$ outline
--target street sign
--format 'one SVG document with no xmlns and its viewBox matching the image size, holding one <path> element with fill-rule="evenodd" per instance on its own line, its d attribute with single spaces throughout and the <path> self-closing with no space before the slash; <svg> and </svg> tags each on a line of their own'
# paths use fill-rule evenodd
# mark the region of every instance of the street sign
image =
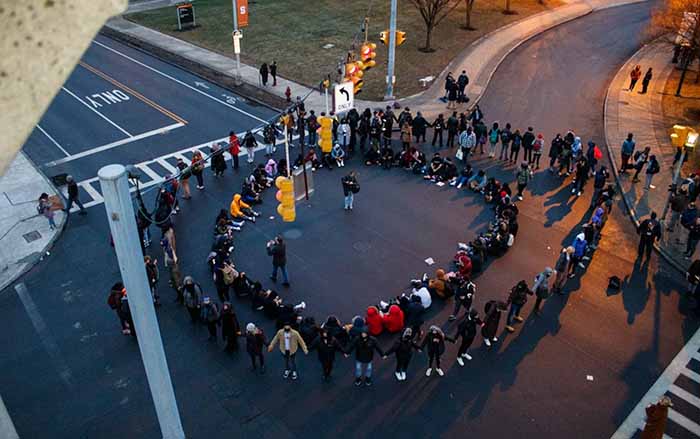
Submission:
<svg viewBox="0 0 700 439">
<path fill-rule="evenodd" d="M 333 102 L 334 110 L 336 114 L 348 111 L 354 107 L 354 86 L 352 82 L 348 81 L 335 85 L 334 89 Z"/>
<path fill-rule="evenodd" d="M 186 4 L 181 4 L 176 7 L 177 18 L 178 24 L 178 30 L 182 31 L 183 27 L 192 27 L 196 26 L 194 6 L 190 3 L 184 3 Z"/>
<path fill-rule="evenodd" d="M 237 0 L 237 20 L 238 28 L 246 27 L 249 23 L 249 17 L 248 0 Z"/>
</svg>

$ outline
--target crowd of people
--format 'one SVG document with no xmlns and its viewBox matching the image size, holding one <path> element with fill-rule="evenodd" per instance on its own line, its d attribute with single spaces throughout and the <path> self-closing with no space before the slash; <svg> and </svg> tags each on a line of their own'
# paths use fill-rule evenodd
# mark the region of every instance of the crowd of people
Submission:
<svg viewBox="0 0 700 439">
<path fill-rule="evenodd" d="M 564 294 L 566 280 L 575 276 L 595 250 L 613 200 L 615 186 L 609 185 L 607 168 L 597 165 L 601 157 L 600 149 L 591 141 L 584 153 L 580 138 L 570 131 L 551 140 L 549 170 L 563 177 L 573 173 L 572 193 L 580 195 L 589 179 L 593 178 L 593 198 L 590 218 L 575 234 L 575 239 L 560 252 L 553 268 L 547 266 L 530 281 L 521 280 L 503 297 L 485 302 L 482 313 L 475 305 L 476 276 L 485 269 L 488 259 L 506 253 L 518 236 L 518 204 L 545 151 L 544 136 L 530 127 L 523 132 L 495 121 L 488 130 L 478 104 L 468 115 L 453 113 L 446 121 L 440 116 L 430 125 L 419 112 L 414 116 L 407 107 L 396 117 L 391 108 L 360 113 L 353 110 L 333 125 L 334 149 L 342 150 L 342 156 L 317 157 L 312 147 L 291 166 L 311 162 L 314 168 L 344 167 L 344 158 L 360 154 L 364 165 L 402 168 L 437 184 L 469 189 L 494 209 L 494 218 L 487 229 L 466 243 L 459 243 L 453 267 L 436 269 L 434 275 L 412 280 L 409 288 L 401 294 L 369 305 L 364 313 L 344 323 L 335 314 L 319 321 L 306 312 L 306 302 L 290 303 L 277 288 L 264 288 L 262 282 L 251 278 L 233 262 L 234 237 L 248 221 L 254 223 L 260 214 L 252 207 L 262 202 L 263 193 L 279 175 L 290 175 L 286 161 L 274 159 L 276 134 L 285 128 L 299 136 L 298 143 L 314 143 L 308 119 L 315 116 L 298 107 L 264 129 L 267 162 L 254 165 L 228 207 L 219 211 L 214 224 L 211 251 L 207 260 L 219 300 L 214 300 L 192 276 L 181 277 L 172 217 L 179 212 L 178 189 L 183 186 L 183 198 L 190 198 L 188 180 L 193 174 L 201 191 L 206 158 L 195 155 L 189 165 L 181 166 L 179 178 L 171 178 L 161 187 L 155 211 L 149 214 L 139 196 L 137 218 L 144 251 L 150 242 L 148 228 L 153 224 L 160 228 L 164 263 L 169 272 L 169 283 L 194 324 L 206 324 L 212 341 L 223 338 L 228 352 L 238 352 L 238 339 L 243 337 L 253 370 L 265 371 L 265 351 L 277 348 L 285 359 L 284 378 L 297 379 L 296 354 L 316 349 L 324 378 L 329 380 L 337 357 L 355 355 L 355 385 L 371 385 L 373 359 L 393 355 L 396 360 L 395 379 L 405 381 L 407 368 L 415 352 L 427 352 L 428 364 L 425 374 L 442 376 L 446 342 L 459 343 L 455 362 L 462 366 L 473 357 L 468 352 L 480 330 L 485 347 L 497 343 L 503 312 L 506 330 L 513 333 L 516 324 L 523 321 L 522 313 L 529 296 L 536 296 L 533 312 L 539 315 L 542 303 L 553 293 Z M 470 156 L 485 154 L 507 166 L 515 163 L 515 194 L 509 184 L 472 167 Z M 231 133 L 228 145 L 215 145 L 209 158 L 214 178 L 222 177 L 227 165 L 222 152 L 228 147 L 233 169 L 239 169 L 238 155 L 242 146 L 235 133 Z M 273 321 L 277 330 L 269 341 L 261 326 L 252 322 L 241 327 L 232 301 L 250 300 L 252 310 Z M 107 303 L 117 312 L 124 333 L 136 336 L 128 307 L 128 294 L 121 283 L 114 284 Z M 286 242 L 279 235 L 265 246 L 274 266 L 271 278 L 274 284 L 281 269 L 284 287 L 290 286 L 286 265 Z M 453 309 L 445 325 L 424 327 L 428 311 L 436 301 L 452 302 Z M 147 256 L 144 260 L 155 304 L 159 302 L 157 261 Z M 352 195 L 360 189 L 353 171 L 341 179 L 345 195 L 345 209 L 352 210 Z M 436 150 L 428 162 L 420 146 L 428 126 L 433 127 Z M 394 151 L 392 141 L 394 121 L 399 125 L 401 148 Z M 382 334 L 397 334 L 386 350 L 376 337 Z M 443 126 L 447 131 L 447 149 L 441 153 Z M 247 148 L 253 135 L 248 131 L 242 143 Z M 524 154 L 520 163 L 519 151 L 522 147 Z M 301 130 L 289 129 L 301 125 Z"/>
</svg>

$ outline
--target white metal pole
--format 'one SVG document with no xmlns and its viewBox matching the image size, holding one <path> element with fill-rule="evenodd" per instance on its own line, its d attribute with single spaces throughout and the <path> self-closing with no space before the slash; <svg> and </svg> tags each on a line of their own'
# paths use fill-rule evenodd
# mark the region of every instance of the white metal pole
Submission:
<svg viewBox="0 0 700 439">
<path fill-rule="evenodd" d="M 16 430 L 11 418 L 1 397 L 0 398 L 0 437 L 7 439 L 19 439 L 19 436 Z"/>
<path fill-rule="evenodd" d="M 285 122 L 284 130 L 285 146 L 285 150 L 287 165 L 287 175 L 290 179 L 292 176 L 291 170 L 292 168 L 290 161 L 289 151 L 288 132 L 288 128 L 286 123 Z M 302 165 L 304 164 L 303 162 Z"/>
<path fill-rule="evenodd" d="M 233 24 L 234 32 L 239 32 L 237 15 L 238 13 L 238 4 L 237 0 L 232 0 L 233 14 Z M 236 54 L 235 52 L 236 66 L 235 79 L 237 84 L 240 84 L 241 80 L 240 67 L 240 54 L 238 50 Z M 239 42 L 240 45 L 240 39 Z"/>
<path fill-rule="evenodd" d="M 329 100 L 328 91 L 328 87 L 324 87 L 325 91 L 325 107 L 326 115 L 328 116 L 330 115 L 329 106 Z M 329 85 L 330 87 L 330 84 Z"/>
<path fill-rule="evenodd" d="M 387 83 L 386 94 L 384 98 L 386 100 L 393 100 L 394 98 L 393 90 L 394 82 L 395 55 L 396 43 L 396 30 L 397 8 L 397 4 L 398 0 L 391 0 L 390 26 L 389 33 L 388 63 L 387 74 Z"/>
<path fill-rule="evenodd" d="M 163 439 L 184 439 L 185 435 L 183 429 L 165 355 L 160 332 L 147 279 L 127 177 L 125 166 L 115 164 L 102 167 L 98 173 L 108 219 L 123 282 L 127 290 L 129 307 L 132 315 L 140 350 Z"/>
</svg>

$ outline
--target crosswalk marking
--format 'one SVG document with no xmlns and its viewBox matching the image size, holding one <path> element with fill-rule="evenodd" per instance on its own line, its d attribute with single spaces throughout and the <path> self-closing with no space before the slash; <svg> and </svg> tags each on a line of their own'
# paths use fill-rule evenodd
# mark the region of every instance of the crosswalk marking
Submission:
<svg viewBox="0 0 700 439">
<path fill-rule="evenodd" d="M 700 419 L 690 419 L 691 414 L 680 412 L 688 409 L 683 407 L 684 404 L 689 404 L 700 410 L 700 394 L 691 394 L 692 389 L 681 388 L 682 382 L 675 382 L 681 377 L 685 377 L 700 385 L 700 374 L 689 369 L 690 361 L 695 360 L 700 361 L 700 329 L 690 339 L 673 360 L 612 436 L 611 439 L 630 439 L 640 432 L 644 428 L 646 417 L 646 407 L 657 402 L 661 396 L 666 395 L 679 404 L 669 409 L 668 419 L 670 423 L 674 423 L 700 438 Z M 672 435 L 664 434 L 663 439 L 672 439 Z M 698 416 L 694 412 L 691 416 Z"/>
<path fill-rule="evenodd" d="M 143 172 L 150 180 L 139 182 L 139 188 L 143 190 L 162 183 L 167 175 L 173 175 L 179 172 L 174 166 L 167 162 L 167 159 L 175 159 L 180 158 L 188 164 L 190 161 L 185 155 L 199 151 L 206 157 L 204 150 L 210 150 L 211 144 L 218 144 L 222 142 L 228 144 L 228 137 L 223 137 L 190 147 L 136 164 L 134 165 Z M 102 204 L 104 200 L 97 188 L 100 186 L 98 177 L 94 177 L 77 183 L 91 199 L 82 203 L 87 208 Z M 262 127 L 251 131 L 255 135 L 259 145 L 255 150 L 256 152 L 265 149 L 265 145 L 262 138 Z M 161 176 L 155 169 L 150 167 L 153 163 L 167 170 L 167 174 Z M 223 154 L 226 161 L 231 161 L 231 156 L 226 149 Z M 247 152 L 245 148 L 241 148 L 240 157 L 246 156 Z M 136 192 L 136 186 L 130 183 L 130 192 Z M 278 134 L 277 138 L 281 141 L 284 137 L 283 134 Z M 78 211 L 78 206 L 71 208 L 71 212 Z M 210 161 L 205 162 L 205 168 L 210 167 Z M 246 132 L 236 134 L 241 138 Z M 295 134 L 292 140 L 297 140 L 299 136 Z"/>
</svg>

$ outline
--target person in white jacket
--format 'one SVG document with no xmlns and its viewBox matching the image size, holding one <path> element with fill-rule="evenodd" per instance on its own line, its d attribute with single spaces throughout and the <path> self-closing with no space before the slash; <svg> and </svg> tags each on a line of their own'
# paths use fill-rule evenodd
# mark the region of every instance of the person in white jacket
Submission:
<svg viewBox="0 0 700 439">
<path fill-rule="evenodd" d="M 338 130 L 338 140 L 340 144 L 344 149 L 348 147 L 350 136 L 350 127 L 348 123 L 346 118 L 343 118 L 340 123 Z"/>
</svg>

